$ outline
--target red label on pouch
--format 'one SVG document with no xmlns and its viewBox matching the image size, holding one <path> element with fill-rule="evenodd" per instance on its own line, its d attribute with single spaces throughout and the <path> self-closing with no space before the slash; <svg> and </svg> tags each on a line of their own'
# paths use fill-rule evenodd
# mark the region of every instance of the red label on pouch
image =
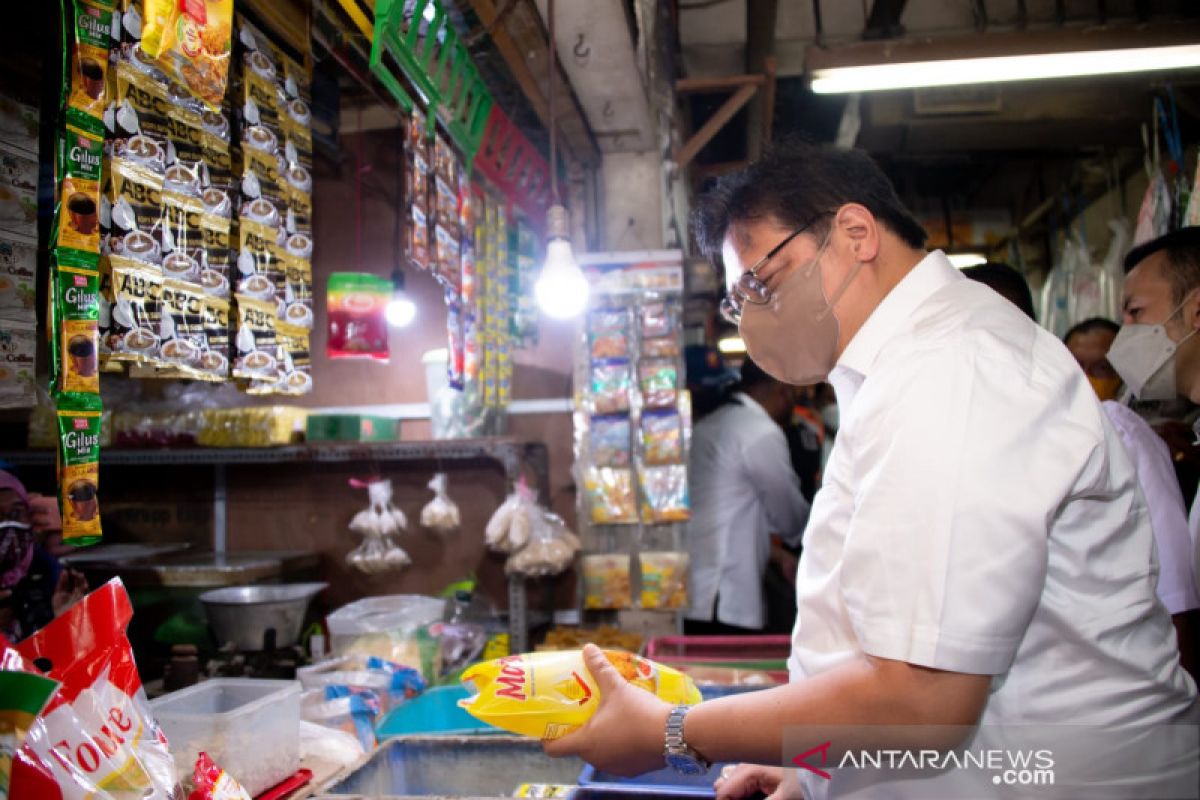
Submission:
<svg viewBox="0 0 1200 800">
<path fill-rule="evenodd" d="M 196 23 L 203 26 L 207 24 L 207 12 L 205 4 L 205 0 L 180 0 L 179 7 L 182 12 L 196 21 Z"/>
</svg>

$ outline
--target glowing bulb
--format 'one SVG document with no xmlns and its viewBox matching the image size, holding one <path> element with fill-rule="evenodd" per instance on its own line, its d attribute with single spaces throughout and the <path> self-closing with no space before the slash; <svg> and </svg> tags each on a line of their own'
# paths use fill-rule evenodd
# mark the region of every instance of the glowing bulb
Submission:
<svg viewBox="0 0 1200 800">
<path fill-rule="evenodd" d="M 388 302 L 385 312 L 389 326 L 398 328 L 405 327 L 412 323 L 415 318 L 417 311 L 415 304 L 405 295 L 398 295 Z"/>
<path fill-rule="evenodd" d="M 535 286 L 535 293 L 541 310 L 552 318 L 565 319 L 577 316 L 586 306 L 589 288 L 587 281 L 575 260 L 570 243 L 564 239 L 552 239 L 548 242 L 546 261 Z"/>
</svg>

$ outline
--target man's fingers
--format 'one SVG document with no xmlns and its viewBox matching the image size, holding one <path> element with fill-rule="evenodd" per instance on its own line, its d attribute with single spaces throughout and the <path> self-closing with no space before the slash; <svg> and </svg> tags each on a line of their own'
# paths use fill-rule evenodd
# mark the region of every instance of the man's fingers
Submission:
<svg viewBox="0 0 1200 800">
<path fill-rule="evenodd" d="M 581 751 L 578 747 L 578 738 L 581 731 L 575 731 L 565 736 L 552 740 L 542 740 L 543 752 L 550 757 L 558 758 L 568 756 L 576 755 Z"/>
<path fill-rule="evenodd" d="M 599 687 L 602 695 L 623 685 L 625 681 L 617 670 L 608 660 L 601 649 L 593 644 L 586 644 L 583 650 L 583 655 L 586 666 Z"/>
</svg>

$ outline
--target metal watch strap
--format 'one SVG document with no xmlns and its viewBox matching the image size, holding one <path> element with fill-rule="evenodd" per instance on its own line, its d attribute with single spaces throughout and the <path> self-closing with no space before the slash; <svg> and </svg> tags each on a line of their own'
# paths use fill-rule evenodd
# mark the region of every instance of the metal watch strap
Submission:
<svg viewBox="0 0 1200 800">
<path fill-rule="evenodd" d="M 667 718 L 664 751 L 664 755 L 681 755 L 695 760 L 706 769 L 712 765 L 685 742 L 684 735 L 684 718 L 692 706 L 682 704 L 674 707 Z"/>
</svg>

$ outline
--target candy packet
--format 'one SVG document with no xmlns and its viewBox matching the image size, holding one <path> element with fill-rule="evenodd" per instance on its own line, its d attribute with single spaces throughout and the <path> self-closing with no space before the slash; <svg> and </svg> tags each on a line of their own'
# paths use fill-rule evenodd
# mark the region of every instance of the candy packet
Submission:
<svg viewBox="0 0 1200 800">
<path fill-rule="evenodd" d="M 595 712 L 600 700 L 598 686 L 585 665 L 581 650 L 514 655 L 476 665 L 463 674 L 463 684 L 477 693 L 458 704 L 471 715 L 484 722 L 521 735 L 547 740 L 560 738 L 583 726 Z M 627 681 L 671 704 L 697 704 L 701 699 L 699 691 L 689 677 L 671 668 L 626 652 L 605 650 L 605 656 Z"/>
</svg>

